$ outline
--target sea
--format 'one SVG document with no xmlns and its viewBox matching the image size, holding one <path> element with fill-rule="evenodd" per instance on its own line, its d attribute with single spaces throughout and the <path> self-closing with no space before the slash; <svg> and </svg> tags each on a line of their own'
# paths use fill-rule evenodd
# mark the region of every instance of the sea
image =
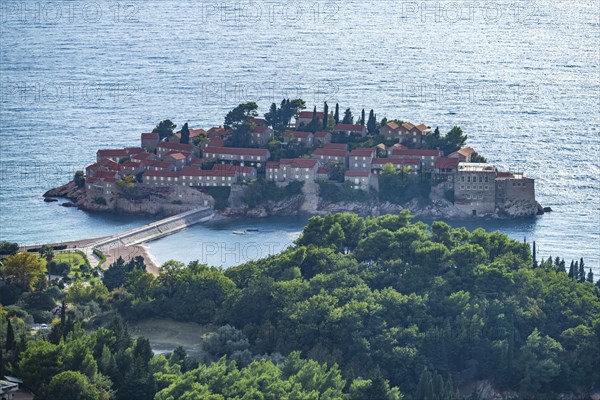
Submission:
<svg viewBox="0 0 600 400">
<path fill-rule="evenodd" d="M 503 169 L 522 172 L 535 179 L 538 202 L 554 211 L 531 219 L 503 221 L 490 220 L 452 221 L 452 225 L 501 231 L 518 240 L 537 241 L 538 257 L 559 256 L 568 261 L 581 258 L 600 275 L 599 127 L 600 123 L 600 3 L 596 0 L 419 1 L 319 0 L 301 1 L 283 0 L 233 1 L 173 0 L 15 1 L 0 1 L 0 239 L 26 244 L 73 240 L 117 233 L 153 221 L 150 217 L 97 214 L 43 202 L 42 193 L 71 179 L 74 172 L 94 162 L 97 149 L 138 145 L 140 133 L 149 131 L 164 118 L 199 129 L 222 124 L 225 113 L 241 102 L 256 101 L 262 114 L 284 98 L 303 98 L 308 107 L 340 104 L 341 111 L 350 107 L 355 117 L 373 108 L 379 120 L 383 116 L 438 127 L 443 134 L 457 124 L 468 134 L 468 144 Z M 306 217 L 237 219 L 192 227 L 180 233 L 146 244 L 156 262 L 197 260 L 224 267 L 272 254 L 291 244 L 306 222 Z M 241 236 L 231 233 L 249 228 L 258 229 Z"/>
</svg>

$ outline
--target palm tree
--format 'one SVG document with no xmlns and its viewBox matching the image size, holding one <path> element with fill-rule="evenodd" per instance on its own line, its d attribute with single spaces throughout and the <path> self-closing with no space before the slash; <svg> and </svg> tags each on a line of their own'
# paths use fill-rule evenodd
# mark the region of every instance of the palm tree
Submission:
<svg viewBox="0 0 600 400">
<path fill-rule="evenodd" d="M 53 247 L 45 245 L 42 247 L 40 251 L 40 256 L 46 259 L 47 265 L 48 275 L 48 279 L 50 282 L 51 278 L 51 264 L 50 264 L 53 259 L 55 254 L 54 253 Z"/>
</svg>

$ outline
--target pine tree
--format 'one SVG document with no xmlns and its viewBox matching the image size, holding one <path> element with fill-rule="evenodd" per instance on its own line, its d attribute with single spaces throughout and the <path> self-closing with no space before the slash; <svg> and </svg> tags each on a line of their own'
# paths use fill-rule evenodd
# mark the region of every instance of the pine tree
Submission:
<svg viewBox="0 0 600 400">
<path fill-rule="evenodd" d="M 587 276 L 587 282 L 593 283 L 594 281 L 594 275 L 592 269 L 590 268 L 588 273 Z"/>
<path fill-rule="evenodd" d="M 323 120 L 323 124 L 322 126 L 323 130 L 326 130 L 328 125 L 328 119 L 329 115 L 328 106 L 327 102 L 324 102 Z"/>
<path fill-rule="evenodd" d="M 350 108 L 347 108 L 344 113 L 344 117 L 342 121 L 343 124 L 353 124 L 354 122 L 354 118 L 353 116 Z"/>
<path fill-rule="evenodd" d="M 365 110 L 363 107 L 361 114 L 361 125 L 364 126 L 366 122 L 365 119 L 366 119 Z"/>
<path fill-rule="evenodd" d="M 337 102 L 336 105 L 334 115 L 334 120 L 336 124 L 339 124 L 339 105 Z"/>
<path fill-rule="evenodd" d="M 8 317 L 7 322 L 6 343 L 6 350 L 9 351 L 15 350 L 16 346 L 15 335 L 11 320 Z"/>
</svg>

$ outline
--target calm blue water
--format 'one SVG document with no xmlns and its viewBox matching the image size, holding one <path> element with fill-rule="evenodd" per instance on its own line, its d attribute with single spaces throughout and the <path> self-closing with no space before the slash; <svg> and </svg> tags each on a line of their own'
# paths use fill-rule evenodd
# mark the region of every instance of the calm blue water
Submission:
<svg viewBox="0 0 600 400">
<path fill-rule="evenodd" d="M 257 101 L 264 111 L 283 96 L 304 98 L 310 107 L 325 100 L 355 110 L 374 108 L 379 118 L 385 116 L 426 123 L 447 131 L 455 124 L 461 125 L 478 151 L 501 166 L 524 171 L 537 180 L 538 200 L 556 211 L 532 221 L 480 222 L 486 228 L 501 230 L 518 239 L 536 240 L 541 256 L 585 257 L 588 265 L 600 266 L 599 139 L 600 80 L 597 45 L 600 38 L 599 9 L 596 1 L 558 0 L 502 2 L 481 2 L 479 8 L 471 8 L 473 2 L 333 1 L 298 2 L 286 1 L 139 1 L 52 2 L 1 1 L 0 57 L 0 239 L 31 243 L 99 236 L 143 224 L 146 220 L 96 215 L 41 202 L 41 193 L 69 179 L 75 170 L 94 161 L 96 148 L 136 145 L 140 132 L 150 130 L 159 120 L 167 118 L 199 128 L 219 124 L 227 110 L 244 101 Z M 190 259 L 191 253 L 176 246 L 180 237 L 202 243 L 207 236 L 230 240 L 231 232 L 195 228 L 149 245 L 158 259 Z"/>
</svg>

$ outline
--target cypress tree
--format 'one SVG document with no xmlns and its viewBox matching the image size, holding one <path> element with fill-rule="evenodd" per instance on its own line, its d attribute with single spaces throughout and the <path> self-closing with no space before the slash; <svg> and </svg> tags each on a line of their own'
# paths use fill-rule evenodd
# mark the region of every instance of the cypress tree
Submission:
<svg viewBox="0 0 600 400">
<path fill-rule="evenodd" d="M 66 309 L 65 300 L 63 299 L 61 304 L 60 315 L 60 329 L 62 333 L 63 340 L 67 341 L 66 340 L 67 331 L 66 322 Z"/>
<path fill-rule="evenodd" d="M 363 107 L 361 114 L 361 125 L 364 126 L 366 122 L 365 121 L 366 117 L 365 113 L 365 109 Z"/>
<path fill-rule="evenodd" d="M 339 105 L 337 102 L 336 105 L 334 115 L 334 120 L 337 125 L 339 122 Z"/>
<path fill-rule="evenodd" d="M 420 376 L 415 397 L 416 400 L 429 400 L 433 398 L 433 385 L 432 378 L 427 368 L 424 368 Z"/>
<path fill-rule="evenodd" d="M 568 277 L 574 279 L 576 275 L 576 268 L 575 263 L 572 259 L 570 266 L 568 274 Z"/>
<path fill-rule="evenodd" d="M 180 141 L 181 144 L 189 144 L 190 136 L 189 127 L 187 121 L 183 126 L 181 130 L 181 134 Z"/>
<path fill-rule="evenodd" d="M 16 347 L 15 335 L 11 320 L 8 317 L 7 322 L 6 343 L 6 349 L 7 351 L 11 351 L 15 349 Z"/>
<path fill-rule="evenodd" d="M 536 250 L 536 243 L 537 242 L 533 241 L 532 255 L 533 261 L 533 266 L 534 268 L 538 267 L 538 265 L 536 255 L 537 251 Z"/>
<path fill-rule="evenodd" d="M 593 283 L 594 281 L 594 275 L 592 269 L 590 268 L 588 273 L 587 276 L 587 282 Z"/>
<path fill-rule="evenodd" d="M 367 129 L 370 134 L 374 134 L 376 129 L 376 118 L 374 114 L 374 110 L 372 109 L 371 109 L 369 114 L 369 118 L 367 124 Z"/>
<path fill-rule="evenodd" d="M 328 110 L 328 106 L 327 102 L 324 102 L 324 106 L 323 124 L 323 129 L 326 130 L 328 125 L 328 116 L 329 112 Z"/>
<path fill-rule="evenodd" d="M 585 282 L 586 276 L 584 268 L 583 259 L 581 259 L 581 263 L 580 261 L 577 277 L 579 282 Z"/>
</svg>

